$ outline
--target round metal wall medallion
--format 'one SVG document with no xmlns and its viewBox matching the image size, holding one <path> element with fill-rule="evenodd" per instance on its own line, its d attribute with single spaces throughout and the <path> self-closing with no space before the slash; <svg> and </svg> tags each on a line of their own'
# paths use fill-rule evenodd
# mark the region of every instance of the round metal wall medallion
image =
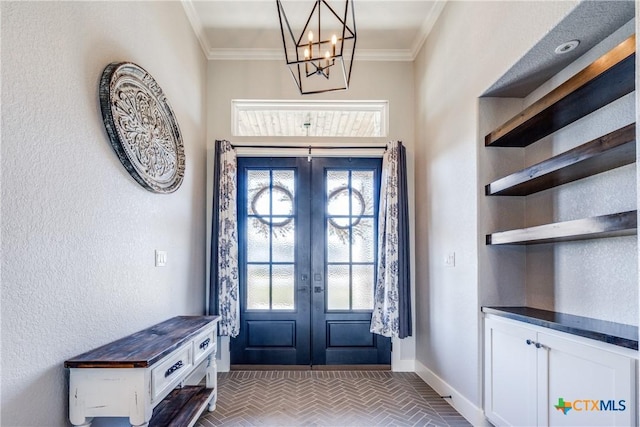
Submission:
<svg viewBox="0 0 640 427">
<path fill-rule="evenodd" d="M 111 145 L 129 174 L 142 186 L 150 191 L 158 193 L 171 193 L 179 188 L 184 177 L 185 165 L 184 149 L 178 124 L 162 90 L 150 74 L 136 64 L 123 62 L 109 64 L 103 72 L 100 84 L 99 93 L 102 116 Z"/>
</svg>

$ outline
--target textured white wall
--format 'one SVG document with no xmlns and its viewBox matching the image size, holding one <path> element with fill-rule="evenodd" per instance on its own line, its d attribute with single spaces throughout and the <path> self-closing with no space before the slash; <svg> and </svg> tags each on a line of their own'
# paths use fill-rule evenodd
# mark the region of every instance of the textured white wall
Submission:
<svg viewBox="0 0 640 427">
<path fill-rule="evenodd" d="M 1 2 L 2 70 L 2 247 L 2 426 L 67 426 L 67 374 L 62 366 L 65 359 L 176 315 L 204 313 L 205 227 L 205 101 L 206 61 L 179 2 Z M 186 174 L 182 186 L 172 195 L 158 195 L 146 191 L 130 178 L 110 147 L 101 118 L 98 100 L 98 84 L 103 68 L 112 61 L 134 61 L 149 71 L 163 88 L 177 116 L 186 151 Z M 154 248 L 168 251 L 167 267 L 154 268 Z"/>
<path fill-rule="evenodd" d="M 323 142 L 331 145 L 342 144 L 350 146 L 378 144 L 393 140 L 402 140 L 407 150 L 407 164 L 411 235 L 415 232 L 413 211 L 414 173 L 414 119 L 413 68 L 410 62 L 354 62 L 350 87 L 348 91 L 331 92 L 319 95 L 309 95 L 301 97 L 285 64 L 280 61 L 210 61 L 208 72 L 208 138 L 209 144 L 216 139 L 226 139 L 238 143 L 246 142 L 270 144 L 295 143 L 305 144 Z M 309 100 L 323 99 L 336 100 L 389 100 L 389 137 L 381 138 L 342 138 L 338 140 L 327 138 L 245 138 L 231 136 L 231 99 L 276 99 Z M 415 339 L 411 337 L 394 343 L 392 363 L 396 370 L 413 370 L 413 361 L 415 357 Z M 412 278 L 415 264 L 412 259 Z M 413 254 L 413 236 L 411 244 Z"/>
<path fill-rule="evenodd" d="M 453 394 L 453 404 L 463 410 L 473 421 L 482 422 L 481 372 L 480 317 L 479 303 L 483 297 L 478 278 L 479 247 L 485 243 L 478 226 L 478 207 L 480 194 L 478 162 L 479 139 L 478 97 L 564 16 L 577 2 L 448 2 L 415 62 L 416 132 L 415 160 L 416 166 L 416 249 L 417 317 L 416 355 L 419 362 Z M 456 264 L 454 268 L 443 266 L 445 253 L 456 252 Z"/>
</svg>

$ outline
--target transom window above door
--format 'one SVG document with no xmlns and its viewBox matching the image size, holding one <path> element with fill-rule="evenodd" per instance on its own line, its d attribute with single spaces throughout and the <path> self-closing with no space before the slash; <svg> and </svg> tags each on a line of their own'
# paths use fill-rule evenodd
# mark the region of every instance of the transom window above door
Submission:
<svg viewBox="0 0 640 427">
<path fill-rule="evenodd" d="M 303 101 L 249 100 L 232 100 L 232 136 L 261 137 L 307 137 L 388 137 L 388 101 Z"/>
</svg>

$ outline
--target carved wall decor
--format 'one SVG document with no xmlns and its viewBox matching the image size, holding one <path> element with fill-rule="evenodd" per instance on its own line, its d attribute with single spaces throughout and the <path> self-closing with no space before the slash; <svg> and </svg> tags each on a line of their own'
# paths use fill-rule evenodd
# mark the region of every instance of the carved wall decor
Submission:
<svg viewBox="0 0 640 427">
<path fill-rule="evenodd" d="M 183 180 L 185 168 L 185 154 L 180 131 L 172 110 L 161 88 L 149 73 L 134 63 L 110 63 L 104 70 L 100 82 L 99 93 L 102 116 L 111 145 L 125 168 L 136 181 L 147 190 L 158 193 L 171 193 L 179 188 Z"/>
</svg>

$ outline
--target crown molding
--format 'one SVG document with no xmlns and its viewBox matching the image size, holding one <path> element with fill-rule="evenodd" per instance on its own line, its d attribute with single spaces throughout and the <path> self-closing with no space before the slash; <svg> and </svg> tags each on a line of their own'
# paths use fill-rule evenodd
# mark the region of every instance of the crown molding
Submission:
<svg viewBox="0 0 640 427">
<path fill-rule="evenodd" d="M 408 49 L 357 49 L 355 57 L 356 60 L 365 61 L 413 61 L 412 52 Z"/>
<path fill-rule="evenodd" d="M 415 60 L 420 50 L 424 44 L 446 4 L 449 0 L 436 0 L 429 14 L 423 23 L 412 45 L 411 52 L 411 61 Z"/>
<path fill-rule="evenodd" d="M 282 49 L 250 48 L 237 49 L 231 48 L 211 48 L 206 53 L 207 59 L 212 60 L 284 60 L 284 54 Z"/>
<path fill-rule="evenodd" d="M 229 49 L 213 48 L 206 51 L 207 60 L 273 60 L 284 61 L 284 54 L 282 49 Z M 407 49 L 357 49 L 354 61 L 413 61 L 414 57 L 411 50 Z"/>
<path fill-rule="evenodd" d="M 212 48 L 210 46 L 205 35 L 204 31 L 204 27 L 197 13 L 193 4 L 192 0 L 180 0 L 186 15 L 197 38 L 203 52 L 208 60 L 208 52 L 210 52 Z"/>
<path fill-rule="evenodd" d="M 191 0 L 181 0 L 182 6 L 203 51 L 208 60 L 284 60 L 284 55 L 282 49 L 272 49 L 250 48 L 239 49 L 227 48 L 212 48 L 207 40 L 202 22 L 199 17 Z M 410 49 L 358 49 L 354 60 L 359 61 L 405 61 L 410 62 L 414 60 L 436 22 L 448 0 L 436 0 L 432 9 L 420 29 Z"/>
</svg>

